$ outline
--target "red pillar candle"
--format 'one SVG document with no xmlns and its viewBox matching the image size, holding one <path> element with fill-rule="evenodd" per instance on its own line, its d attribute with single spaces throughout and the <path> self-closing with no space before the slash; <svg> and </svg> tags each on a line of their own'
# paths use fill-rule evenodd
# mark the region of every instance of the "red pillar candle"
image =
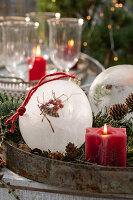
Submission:
<svg viewBox="0 0 133 200">
<path fill-rule="evenodd" d="M 30 69 L 29 70 L 29 81 L 40 80 L 46 73 L 46 60 L 42 57 L 35 57 L 35 60 L 32 68 Z"/>
<path fill-rule="evenodd" d="M 104 127 L 99 128 L 88 128 L 86 129 L 85 144 L 85 157 L 86 161 L 88 160 L 91 162 L 96 163 L 100 165 L 107 166 L 113 166 L 126 167 L 126 137 L 127 139 L 126 133 L 126 129 L 124 128 L 115 128 L 108 126 L 104 126 L 108 129 L 104 129 Z"/>
<path fill-rule="evenodd" d="M 30 67 L 29 68 L 29 81 L 40 80 L 46 73 L 46 60 L 42 57 L 41 56 L 41 50 L 39 45 L 38 44 L 37 48 L 33 48 L 32 52 L 33 50 L 33 52 L 36 56 L 34 60 L 34 62 L 32 66 L 32 67 Z M 28 62 L 28 66 L 30 66 L 31 66 L 31 65 L 33 58 L 29 58 Z"/>
</svg>

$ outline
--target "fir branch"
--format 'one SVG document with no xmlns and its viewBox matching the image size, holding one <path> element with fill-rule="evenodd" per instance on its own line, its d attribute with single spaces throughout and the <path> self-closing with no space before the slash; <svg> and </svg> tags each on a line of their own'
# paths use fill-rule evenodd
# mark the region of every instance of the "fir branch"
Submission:
<svg viewBox="0 0 133 200">
<path fill-rule="evenodd" d="M 7 119 L 16 112 L 17 108 L 21 105 L 22 101 L 20 100 L 18 100 L 12 97 L 10 98 L 6 95 L 8 94 L 1 94 L 0 92 L 0 134 L 3 136 L 1 137 L 8 140 L 12 140 L 12 141 L 17 143 L 18 142 L 23 139 L 22 138 L 19 128 L 19 124 L 17 119 L 17 123 L 15 125 L 15 132 L 16 133 L 12 134 L 10 132 L 11 125 L 6 126 L 5 124 L 4 124 Z"/>
<path fill-rule="evenodd" d="M 13 134 L 10 133 L 10 125 L 6 126 L 5 125 L 4 123 L 8 117 L 9 117 L 16 112 L 17 108 L 20 106 L 21 102 L 13 98 L 11 98 L 9 99 L 7 95 L 3 94 L 5 95 L 0 94 L 0 138 L 1 142 L 5 139 L 14 145 L 14 144 L 18 144 L 19 141 L 23 141 L 19 128 L 19 126 L 18 119 L 15 126 L 15 133 Z M 116 120 L 111 119 L 109 115 L 108 114 L 107 108 L 105 108 L 105 112 L 104 115 L 101 111 L 95 116 L 93 113 L 93 127 L 97 127 L 98 128 L 102 127 L 105 124 L 107 124 L 113 127 L 120 128 L 126 128 L 127 136 L 127 166 L 133 167 L 133 126 L 132 119 L 126 120 L 114 121 Z M 72 159 L 69 158 L 67 154 L 64 157 L 64 161 L 69 162 L 88 164 L 89 164 L 89 161 L 85 162 L 85 144 L 83 144 L 78 150 L 78 154 L 76 158 Z M 50 152 L 48 149 L 48 151 L 44 151 L 43 154 L 44 157 L 48 157 L 48 156 Z"/>
<path fill-rule="evenodd" d="M 102 101 L 102 100 L 104 97 L 105 96 L 112 94 L 111 93 L 111 91 L 107 89 L 106 90 L 106 86 L 105 88 L 102 84 L 101 84 L 97 85 L 97 86 L 95 90 L 94 101 L 97 108 L 98 106 Z"/>
</svg>

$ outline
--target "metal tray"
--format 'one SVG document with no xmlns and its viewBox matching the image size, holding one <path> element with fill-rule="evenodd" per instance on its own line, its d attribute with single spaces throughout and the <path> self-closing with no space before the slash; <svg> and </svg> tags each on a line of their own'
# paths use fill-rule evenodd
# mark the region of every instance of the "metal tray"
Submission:
<svg viewBox="0 0 133 200">
<path fill-rule="evenodd" d="M 81 88 L 82 88 L 87 91 L 89 91 L 89 88 L 92 82 L 98 74 L 104 70 L 104 68 L 98 61 L 91 57 L 85 54 L 81 53 L 79 61 L 76 67 L 70 70 L 70 74 L 75 74 L 77 78 L 81 81 Z M 0 92 L 5 93 L 6 93 L 10 96 L 20 97 L 26 94 L 29 90 L 35 83 L 36 82 L 26 82 L 19 78 L 15 78 L 15 80 L 14 82 L 14 78 L 13 78 L 9 76 L 9 72 L 3 67 L 4 68 L 0 68 Z M 47 65 L 47 73 L 49 73 L 49 68 L 53 69 L 53 72 L 57 70 L 54 65 L 50 62 L 48 62 Z"/>
<path fill-rule="evenodd" d="M 14 147 L 6 142 L 3 143 L 4 147 L 3 158 L 6 162 L 8 168 L 16 173 L 32 180 L 51 185 L 70 190 L 77 190 L 84 193 L 88 193 L 92 192 L 96 193 L 125 194 L 133 194 L 133 168 L 111 167 L 106 167 L 95 165 L 90 165 L 76 164 L 68 162 L 58 161 L 50 159 L 29 153 L 15 147 Z"/>
</svg>

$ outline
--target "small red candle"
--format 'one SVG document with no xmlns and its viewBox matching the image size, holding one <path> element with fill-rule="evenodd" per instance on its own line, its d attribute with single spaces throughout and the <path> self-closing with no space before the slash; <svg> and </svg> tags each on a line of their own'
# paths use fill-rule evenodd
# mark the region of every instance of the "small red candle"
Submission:
<svg viewBox="0 0 133 200">
<path fill-rule="evenodd" d="M 69 60 L 74 57 L 72 56 L 75 56 L 76 50 L 74 44 L 74 40 L 69 40 L 67 45 L 64 45 L 64 58 L 67 60 Z"/>
<path fill-rule="evenodd" d="M 34 63 L 31 69 L 29 69 L 29 81 L 40 80 L 46 73 L 46 60 L 42 57 L 40 57 L 41 53 L 40 47 L 38 45 L 37 48 L 36 52 L 37 51 L 36 53 L 37 55 L 35 58 Z"/>
<path fill-rule="evenodd" d="M 103 129 L 103 127 L 99 128 L 88 128 L 86 129 L 85 144 L 85 159 L 90 161 L 91 162 L 96 163 L 100 165 L 107 166 L 113 166 L 126 167 L 126 137 L 127 139 L 126 133 L 126 129 L 124 128 L 115 128 L 108 126 L 105 125 Z"/>
</svg>

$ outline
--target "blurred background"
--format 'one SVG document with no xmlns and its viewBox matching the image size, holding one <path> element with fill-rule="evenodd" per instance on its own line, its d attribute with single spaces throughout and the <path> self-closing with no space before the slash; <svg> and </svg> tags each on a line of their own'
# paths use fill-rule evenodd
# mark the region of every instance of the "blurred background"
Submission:
<svg viewBox="0 0 133 200">
<path fill-rule="evenodd" d="M 62 17 L 82 17 L 85 22 L 83 27 L 82 38 L 82 46 L 81 51 L 95 58 L 103 64 L 106 68 L 118 64 L 133 64 L 133 0 L 81 0 L 45 0 L 0 0 L 0 15 L 7 16 L 5 15 L 16 16 L 23 16 L 27 13 L 33 11 L 41 11 L 60 12 Z"/>
<path fill-rule="evenodd" d="M 0 0 L 0 15 L 3 16 L 24 16 L 25 14 L 25 13 L 33 11 L 36 11 L 37 9 L 37 0 Z"/>
</svg>

